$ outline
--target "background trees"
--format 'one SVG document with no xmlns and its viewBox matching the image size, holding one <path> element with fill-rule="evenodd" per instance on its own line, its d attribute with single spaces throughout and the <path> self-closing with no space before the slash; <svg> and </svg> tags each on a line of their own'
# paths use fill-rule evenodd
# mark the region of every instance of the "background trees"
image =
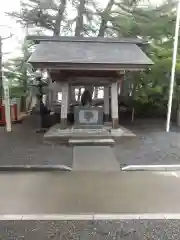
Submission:
<svg viewBox="0 0 180 240">
<path fill-rule="evenodd" d="M 112 37 L 137 37 L 148 40 L 150 44 L 143 49 L 153 60 L 155 64 L 150 71 L 133 74 L 127 74 L 126 79 L 128 84 L 125 84 L 126 92 L 133 96 L 136 105 L 146 106 L 147 104 L 155 106 L 163 114 L 165 114 L 167 104 L 168 94 L 169 80 L 171 68 L 173 41 L 176 12 L 176 0 L 168 0 L 157 7 L 152 5 L 150 0 L 149 3 L 136 0 L 108 0 L 103 8 L 98 0 L 22 0 L 21 9 L 21 13 L 15 12 L 8 13 L 8 15 L 14 18 L 24 26 L 29 27 L 30 31 L 38 31 L 42 34 L 57 35 L 91 36 Z M 179 50 L 177 61 L 176 81 L 174 95 L 174 106 L 178 105 L 179 100 L 180 78 L 180 52 Z M 17 67 L 16 70 L 18 76 L 8 75 L 8 79 L 19 79 L 20 85 L 24 84 L 24 88 L 27 88 L 26 84 L 31 74 L 26 76 L 22 68 Z M 21 65 L 26 64 L 27 56 L 23 55 L 21 61 Z M 151 116 L 153 114 L 150 110 Z"/>
</svg>

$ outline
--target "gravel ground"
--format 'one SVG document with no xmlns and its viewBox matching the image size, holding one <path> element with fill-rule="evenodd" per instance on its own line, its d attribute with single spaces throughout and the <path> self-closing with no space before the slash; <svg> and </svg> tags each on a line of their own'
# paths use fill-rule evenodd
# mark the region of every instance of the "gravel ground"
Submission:
<svg viewBox="0 0 180 240">
<path fill-rule="evenodd" d="M 134 124 L 124 125 L 137 135 L 136 137 L 124 137 L 119 140 L 114 150 L 117 158 L 119 162 L 122 166 L 128 164 L 180 164 L 180 136 L 178 128 L 173 127 L 171 133 L 165 133 L 165 123 L 161 120 L 137 120 Z M 62 146 L 52 146 L 43 143 L 43 134 L 38 134 L 35 132 L 38 127 L 37 116 L 31 116 L 25 120 L 22 124 L 13 125 L 13 132 L 9 134 L 5 132 L 4 127 L 0 127 L 0 165 L 39 164 L 54 164 L 65 165 L 71 167 L 72 165 L 72 149 Z"/>
<path fill-rule="evenodd" d="M 130 220 L 128 221 L 103 221 L 97 222 L 75 221 L 58 221 L 54 222 L 44 221 L 36 222 L 38 221 L 18 221 L 14 222 L 12 221 L 0 222 L 0 239 L 3 240 L 50 240 L 48 239 L 57 240 L 142 240 L 180 240 L 180 220 L 173 220 L 169 221 L 165 220 L 155 220 L 151 221 L 145 220 L 142 221 L 138 220 L 134 221 Z"/>
<path fill-rule="evenodd" d="M 136 137 L 128 137 L 122 138 L 118 141 L 118 145 L 115 148 L 115 153 L 121 165 L 141 164 L 145 165 L 148 164 L 180 164 L 180 135 L 178 127 L 173 126 L 170 133 L 165 133 L 165 121 L 161 120 L 145 120 L 137 120 L 134 124 L 124 125 L 126 127 L 136 134 Z"/>
<path fill-rule="evenodd" d="M 23 124 L 17 124 L 13 125 L 13 129 L 12 133 L 6 133 L 4 127 L 0 127 L 0 165 L 22 165 L 26 164 L 33 165 L 48 165 L 46 164 L 61 165 L 72 166 L 72 149 L 62 146 L 57 146 L 47 145 L 43 143 L 43 134 L 39 133 L 35 133 L 38 128 L 37 117 L 31 117 L 24 120 Z"/>
</svg>

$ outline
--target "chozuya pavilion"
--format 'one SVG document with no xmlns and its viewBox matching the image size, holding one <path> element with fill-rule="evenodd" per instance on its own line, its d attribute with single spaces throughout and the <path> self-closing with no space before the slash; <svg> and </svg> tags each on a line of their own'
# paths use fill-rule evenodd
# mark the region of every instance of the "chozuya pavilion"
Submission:
<svg viewBox="0 0 180 240">
<path fill-rule="evenodd" d="M 119 129 L 118 116 L 118 92 L 119 86 L 124 77 L 125 71 L 141 71 L 151 66 L 153 63 L 142 50 L 141 46 L 148 43 L 137 39 L 124 39 L 102 38 L 87 38 L 65 37 L 35 36 L 27 36 L 27 39 L 35 41 L 37 45 L 29 60 L 29 61 L 35 69 L 47 69 L 52 80 L 61 86 L 62 92 L 61 115 L 61 129 L 70 128 L 67 125 L 67 119 L 69 104 L 69 99 L 72 92 L 70 89 L 75 86 L 83 86 L 87 88 L 91 86 L 104 86 L 104 106 L 103 110 L 93 106 L 91 104 L 87 106 L 80 106 L 75 109 L 75 122 L 73 127 L 90 129 L 103 126 L 105 121 L 109 120 L 109 115 L 111 115 L 112 125 L 111 129 Z M 102 113 L 106 117 L 102 118 Z M 91 111 L 91 115 L 87 114 Z M 111 108 L 111 114 L 109 112 Z"/>
</svg>

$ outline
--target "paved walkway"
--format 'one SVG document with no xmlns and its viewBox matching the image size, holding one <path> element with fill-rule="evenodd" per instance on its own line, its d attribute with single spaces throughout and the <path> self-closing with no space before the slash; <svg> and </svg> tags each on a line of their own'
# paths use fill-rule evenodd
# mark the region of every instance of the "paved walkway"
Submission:
<svg viewBox="0 0 180 240">
<path fill-rule="evenodd" d="M 112 148 L 108 146 L 74 146 L 73 149 L 73 170 L 86 171 L 103 171 L 108 172 L 115 171 L 120 171 L 120 166 L 115 156 Z"/>
<path fill-rule="evenodd" d="M 1 195 L 0 202 L 0 216 L 7 214 L 31 215 L 38 214 L 56 214 L 71 214 L 75 215 L 84 214 L 89 214 L 91 219 L 98 218 L 98 214 L 113 214 L 130 215 L 135 214 L 139 216 L 146 214 L 180 214 L 180 178 L 174 175 L 168 176 L 157 173 L 143 172 L 113 172 L 109 173 L 89 172 L 78 172 L 77 171 L 62 173 L 58 172 L 40 173 L 0 173 L 0 191 Z"/>
</svg>

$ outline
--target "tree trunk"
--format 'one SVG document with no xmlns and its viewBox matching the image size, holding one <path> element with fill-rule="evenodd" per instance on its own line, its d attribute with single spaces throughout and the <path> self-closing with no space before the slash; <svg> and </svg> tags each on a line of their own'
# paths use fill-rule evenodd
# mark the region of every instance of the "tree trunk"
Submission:
<svg viewBox="0 0 180 240">
<path fill-rule="evenodd" d="M 29 94 L 30 95 L 26 97 L 26 104 L 27 108 L 26 106 L 27 109 L 26 109 L 28 113 L 31 109 L 32 101 L 32 93 L 30 90 Z"/>
<path fill-rule="evenodd" d="M 23 49 L 24 59 L 22 75 L 23 83 L 24 95 L 21 99 L 21 110 L 22 112 L 26 112 L 27 110 L 26 100 L 27 96 L 28 83 L 28 79 L 27 70 L 28 70 L 27 66 L 27 62 L 29 57 L 28 46 L 28 42 L 25 38 L 23 45 Z M 26 26 L 26 37 L 28 34 L 28 23 Z"/>
<path fill-rule="evenodd" d="M 83 21 L 83 17 L 85 9 L 85 0 L 79 0 L 78 10 L 77 8 L 78 14 L 76 19 L 76 23 L 75 36 L 80 37 L 83 33 L 84 28 Z"/>
<path fill-rule="evenodd" d="M 101 17 L 101 22 L 99 31 L 98 36 L 100 37 L 104 37 L 106 28 L 107 28 L 107 24 L 108 20 L 107 17 L 113 6 L 114 2 L 114 0 L 109 0 L 109 1 Z"/>
<path fill-rule="evenodd" d="M 63 20 L 63 16 L 66 6 L 66 2 L 67 4 L 66 0 L 61 0 L 60 6 L 59 7 L 58 12 L 56 16 L 55 25 L 54 34 L 55 36 L 59 36 L 60 35 L 61 25 L 61 24 Z"/>
</svg>

